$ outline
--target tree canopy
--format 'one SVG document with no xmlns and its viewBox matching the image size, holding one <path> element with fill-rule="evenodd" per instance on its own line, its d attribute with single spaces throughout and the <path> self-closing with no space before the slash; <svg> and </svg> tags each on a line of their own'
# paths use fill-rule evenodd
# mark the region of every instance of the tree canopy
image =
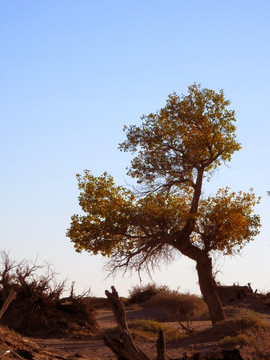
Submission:
<svg viewBox="0 0 270 360">
<path fill-rule="evenodd" d="M 174 93 L 169 96 L 165 107 L 156 113 L 152 113 L 147 116 L 142 116 L 142 126 L 133 125 L 125 128 L 127 135 L 127 140 L 120 144 L 120 150 L 139 153 L 133 160 L 128 174 L 138 179 L 138 182 L 152 187 L 161 185 L 167 187 L 175 185 L 179 187 L 186 184 L 195 188 L 195 178 L 199 168 L 211 174 L 223 161 L 229 161 L 233 153 L 241 148 L 240 144 L 236 141 L 235 129 L 235 111 L 227 109 L 231 102 L 224 99 L 224 94 L 222 90 L 218 93 L 208 89 L 201 89 L 199 85 L 195 84 L 189 87 L 189 92 L 187 96 L 178 96 Z"/>
<path fill-rule="evenodd" d="M 210 180 L 215 170 L 223 163 L 230 161 L 233 153 L 242 148 L 236 139 L 235 112 L 229 109 L 230 101 L 225 99 L 222 89 L 219 93 L 208 89 L 201 89 L 200 85 L 194 84 L 188 88 L 188 94 L 179 96 L 174 93 L 169 96 L 165 107 L 155 113 L 142 116 L 141 126 L 133 125 L 125 128 L 126 140 L 119 146 L 121 151 L 130 151 L 134 156 L 127 174 L 137 180 L 141 196 L 136 196 L 133 190 L 123 186 L 117 186 L 114 182 L 113 177 L 106 173 L 97 177 L 87 170 L 81 175 L 77 175 L 80 192 L 79 201 L 83 215 L 74 215 L 67 233 L 78 252 L 85 250 L 94 254 L 100 253 L 108 257 L 111 270 L 119 268 L 133 268 L 139 271 L 146 268 L 160 265 L 162 260 L 170 262 L 179 251 L 183 254 L 196 261 L 200 285 L 203 293 L 209 291 L 210 287 L 203 287 L 200 281 L 200 270 L 209 259 L 211 252 L 218 251 L 224 254 L 233 254 L 240 251 L 245 244 L 253 239 L 259 233 L 260 217 L 252 212 L 258 201 L 252 189 L 248 192 L 234 192 L 227 188 L 219 190 L 215 196 L 205 197 L 201 194 L 204 179 Z"/>
</svg>

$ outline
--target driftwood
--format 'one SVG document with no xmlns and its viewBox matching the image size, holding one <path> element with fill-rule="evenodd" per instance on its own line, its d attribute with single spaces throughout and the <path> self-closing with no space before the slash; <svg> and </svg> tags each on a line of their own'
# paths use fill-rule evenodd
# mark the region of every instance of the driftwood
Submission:
<svg viewBox="0 0 270 360">
<path fill-rule="evenodd" d="M 8 307 L 13 300 L 15 300 L 16 296 L 16 292 L 12 290 L 9 294 L 9 295 L 5 301 L 0 311 L 0 319 L 1 319 Z"/>
<path fill-rule="evenodd" d="M 107 291 L 106 289 L 105 293 L 109 301 L 117 323 L 119 331 L 119 335 L 116 337 L 105 335 L 104 340 L 105 345 L 109 347 L 116 355 L 118 360 L 151 360 L 140 348 L 136 346 L 133 340 L 127 324 L 126 315 L 124 305 L 118 295 L 116 289 L 112 286 L 112 292 Z M 165 343 L 162 330 L 161 329 L 157 343 L 157 360 L 165 360 Z"/>
</svg>

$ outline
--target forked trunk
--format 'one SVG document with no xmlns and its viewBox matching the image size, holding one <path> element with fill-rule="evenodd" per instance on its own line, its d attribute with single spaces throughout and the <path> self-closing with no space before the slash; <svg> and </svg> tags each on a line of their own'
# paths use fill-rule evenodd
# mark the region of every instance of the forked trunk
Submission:
<svg viewBox="0 0 270 360">
<path fill-rule="evenodd" d="M 213 325 L 220 321 L 225 320 L 225 315 L 222 304 L 217 291 L 217 286 L 215 281 L 213 277 L 212 268 L 212 259 L 206 255 L 200 258 L 197 262 L 197 266 L 196 266 L 198 274 L 200 288 L 204 299 L 208 307 L 211 319 Z"/>
</svg>

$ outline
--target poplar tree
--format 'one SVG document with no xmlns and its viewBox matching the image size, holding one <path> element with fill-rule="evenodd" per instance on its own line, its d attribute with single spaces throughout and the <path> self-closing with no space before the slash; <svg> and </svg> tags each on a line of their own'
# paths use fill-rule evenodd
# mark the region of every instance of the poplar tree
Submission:
<svg viewBox="0 0 270 360">
<path fill-rule="evenodd" d="M 178 252 L 195 261 L 201 293 L 208 306 L 213 325 L 225 318 L 224 311 L 217 290 L 216 282 L 213 275 L 212 256 L 215 251 L 225 255 L 236 254 L 259 233 L 260 217 L 253 213 L 254 207 L 259 201 L 252 190 L 235 192 L 227 188 L 219 189 L 215 195 L 207 197 L 203 195 L 203 182 L 211 180 L 215 170 L 225 163 L 229 162 L 233 153 L 242 149 L 236 138 L 235 112 L 229 108 L 230 101 L 225 99 L 223 91 L 218 92 L 208 89 L 202 89 L 200 85 L 194 84 L 188 88 L 188 94 L 179 96 L 174 93 L 169 96 L 165 106 L 157 112 L 142 116 L 140 126 L 132 125 L 124 128 L 126 140 L 119 145 L 121 151 L 131 152 L 133 157 L 127 174 L 137 180 L 138 188 L 136 192 L 127 187 L 116 185 L 112 176 L 106 173 L 96 177 L 86 170 L 83 175 L 77 175 L 80 194 L 78 200 L 84 214 L 72 216 L 67 235 L 72 241 L 77 252 L 84 250 L 92 254 L 101 254 L 107 257 L 110 271 L 121 269 L 150 270 L 165 262 L 170 263 Z"/>
</svg>

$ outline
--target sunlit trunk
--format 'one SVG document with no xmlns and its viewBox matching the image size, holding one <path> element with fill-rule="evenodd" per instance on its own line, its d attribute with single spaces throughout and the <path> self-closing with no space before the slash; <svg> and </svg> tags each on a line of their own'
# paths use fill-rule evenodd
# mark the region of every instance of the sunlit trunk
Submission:
<svg viewBox="0 0 270 360">
<path fill-rule="evenodd" d="M 225 320 L 225 314 L 223 309 L 222 304 L 218 295 L 216 282 L 213 277 L 212 268 L 212 259 L 205 254 L 203 257 L 202 255 L 198 261 L 197 259 L 197 266 L 196 266 L 198 274 L 200 288 L 204 299 L 208 307 L 211 319 L 213 325 L 220 321 Z"/>
</svg>

